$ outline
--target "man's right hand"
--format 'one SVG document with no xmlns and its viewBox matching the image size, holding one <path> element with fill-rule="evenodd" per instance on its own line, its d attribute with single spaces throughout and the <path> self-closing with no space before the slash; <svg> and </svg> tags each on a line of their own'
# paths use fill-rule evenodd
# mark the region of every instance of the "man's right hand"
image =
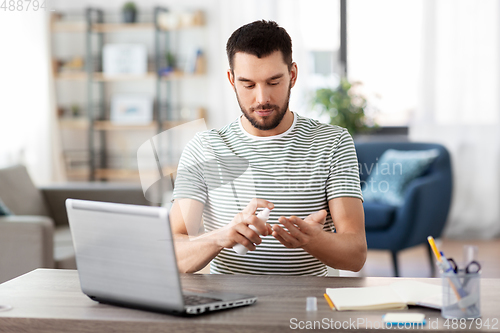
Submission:
<svg viewBox="0 0 500 333">
<path fill-rule="evenodd" d="M 257 218 L 256 214 L 255 214 L 258 208 L 266 208 L 273 209 L 275 204 L 263 199 L 253 198 L 250 202 L 244 209 L 233 218 L 232 222 L 216 231 L 217 243 L 221 248 L 231 248 L 237 244 L 241 244 L 252 251 L 256 249 L 255 244 L 261 244 L 261 239 L 258 233 L 249 228 L 249 225 L 253 225 L 259 232 L 262 236 L 266 236 L 272 234 L 272 229 L 270 225 Z"/>
<path fill-rule="evenodd" d="M 272 203 L 262 199 L 254 199 L 239 213 L 234 218 L 230 223 L 223 227 L 200 235 L 195 236 L 200 228 L 201 219 L 204 206 L 202 203 L 193 199 L 176 199 L 170 212 L 170 217 L 172 229 L 175 239 L 175 247 L 179 271 L 183 273 L 190 273 L 198 271 L 204 267 L 224 248 L 230 248 L 239 243 L 251 250 L 255 250 L 255 244 L 260 244 L 261 240 L 258 234 L 249 228 L 248 225 L 254 225 L 262 235 L 268 235 L 272 234 L 272 229 L 270 225 L 259 220 L 255 214 L 257 208 L 271 208 L 275 207 Z"/>
</svg>

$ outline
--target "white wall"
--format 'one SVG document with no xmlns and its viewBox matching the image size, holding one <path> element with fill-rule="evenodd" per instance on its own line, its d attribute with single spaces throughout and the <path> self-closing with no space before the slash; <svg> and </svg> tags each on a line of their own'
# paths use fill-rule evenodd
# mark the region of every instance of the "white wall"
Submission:
<svg viewBox="0 0 500 333">
<path fill-rule="evenodd" d="M 0 140 L 1 144 L 0 153 L 0 166 L 7 166 L 18 163 L 22 163 L 26 165 L 35 181 L 42 183 L 54 180 L 53 173 L 57 156 L 55 153 L 58 140 L 57 133 L 53 131 L 55 120 L 51 99 L 52 91 L 50 81 L 50 66 L 48 50 L 49 36 L 47 29 L 47 14 L 40 11 L 8 11 L 0 10 L 0 41 L 1 45 L 0 58 Z M 63 170 L 58 170 L 60 175 Z"/>
</svg>

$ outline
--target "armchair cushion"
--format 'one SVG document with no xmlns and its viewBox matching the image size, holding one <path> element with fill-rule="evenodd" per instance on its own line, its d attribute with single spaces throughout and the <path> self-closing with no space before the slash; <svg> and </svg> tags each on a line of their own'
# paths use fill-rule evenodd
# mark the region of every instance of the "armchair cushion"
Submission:
<svg viewBox="0 0 500 333">
<path fill-rule="evenodd" d="M 365 215 L 365 226 L 366 230 L 381 230 L 389 228 L 393 223 L 397 207 L 392 205 L 389 205 L 382 203 L 365 201 L 363 204 Z"/>
<path fill-rule="evenodd" d="M 383 154 L 363 185 L 363 196 L 365 201 L 374 201 L 390 205 L 399 206 L 403 205 L 404 201 L 405 190 L 410 182 L 424 173 L 429 167 L 429 166 L 439 154 L 438 149 L 403 151 L 392 149 L 388 149 Z"/>
<path fill-rule="evenodd" d="M 3 216 L 12 215 L 12 213 L 9 209 L 3 202 L 0 198 L 0 216 Z"/>
</svg>

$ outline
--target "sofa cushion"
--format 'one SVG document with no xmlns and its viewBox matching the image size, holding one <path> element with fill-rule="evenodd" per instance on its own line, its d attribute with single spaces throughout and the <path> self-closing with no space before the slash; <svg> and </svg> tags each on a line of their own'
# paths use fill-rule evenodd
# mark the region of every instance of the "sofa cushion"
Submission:
<svg viewBox="0 0 500 333">
<path fill-rule="evenodd" d="M 53 251 L 53 222 L 50 218 L 41 216 L 24 216 L 13 215 L 0 217 L 0 283 L 40 267 L 49 268 L 54 268 Z"/>
<path fill-rule="evenodd" d="M 404 196 L 406 188 L 411 181 L 420 176 L 427 170 L 429 166 L 440 153 L 437 149 L 424 150 L 402 151 L 392 149 L 388 149 L 383 153 L 374 169 L 371 172 L 366 181 L 362 183 L 363 198 L 367 201 L 375 201 L 391 205 L 400 206 L 404 203 Z"/>
<path fill-rule="evenodd" d="M 0 169 L 0 197 L 13 214 L 18 215 L 22 215 L 43 216 L 50 217 L 45 200 L 40 190 L 36 188 L 31 179 L 26 168 L 21 165 Z"/>
<path fill-rule="evenodd" d="M 385 204 L 376 202 L 371 202 L 365 201 L 363 204 L 365 216 L 365 230 L 376 230 L 385 229 L 389 227 L 393 223 L 397 207 L 392 205 Z"/>
</svg>

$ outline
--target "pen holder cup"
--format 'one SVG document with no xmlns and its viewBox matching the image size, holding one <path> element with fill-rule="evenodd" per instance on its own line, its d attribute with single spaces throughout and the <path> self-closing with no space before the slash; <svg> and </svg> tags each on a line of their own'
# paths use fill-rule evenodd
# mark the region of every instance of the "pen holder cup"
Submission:
<svg viewBox="0 0 500 333">
<path fill-rule="evenodd" d="M 474 273 L 467 273 L 464 271 L 459 271 L 455 273 L 452 271 L 441 273 L 443 292 L 443 304 L 441 312 L 442 317 L 447 318 L 477 318 L 481 316 L 480 301 L 480 272 Z"/>
</svg>

